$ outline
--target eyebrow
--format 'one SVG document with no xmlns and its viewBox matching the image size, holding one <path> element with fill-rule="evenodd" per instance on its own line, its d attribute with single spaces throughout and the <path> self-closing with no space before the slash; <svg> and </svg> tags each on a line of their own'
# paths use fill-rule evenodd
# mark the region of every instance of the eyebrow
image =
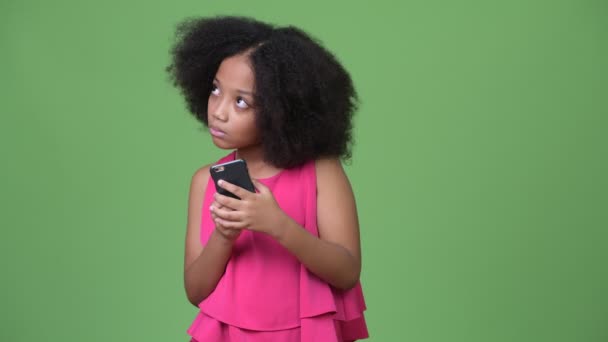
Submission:
<svg viewBox="0 0 608 342">
<path fill-rule="evenodd" d="M 239 89 L 237 89 L 237 92 L 243 94 L 251 96 L 253 96 L 253 93 L 252 92 Z M 220 84 L 221 84 L 220 80 L 215 77 L 214 80 L 215 81 Z"/>
</svg>

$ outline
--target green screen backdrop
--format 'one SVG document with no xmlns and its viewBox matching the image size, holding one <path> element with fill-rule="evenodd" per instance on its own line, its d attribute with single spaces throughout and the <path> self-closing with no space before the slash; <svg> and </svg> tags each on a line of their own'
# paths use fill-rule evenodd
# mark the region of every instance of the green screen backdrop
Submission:
<svg viewBox="0 0 608 342">
<path fill-rule="evenodd" d="M 246 15 L 277 24 L 299 26 L 323 42 L 350 71 L 362 101 L 357 115 L 353 161 L 345 166 L 355 190 L 360 218 L 364 264 L 361 279 L 366 297 L 370 341 L 608 341 L 608 119 L 608 3 L 598 0 L 432 1 L 333 2 L 329 1 L 27 1 L 3 0 L 0 4 L 0 141 L 1 171 L 0 260 L 0 341 L 187 341 L 186 330 L 196 313 L 183 291 L 182 267 L 189 181 L 195 170 L 227 153 L 212 146 L 208 134 L 186 110 L 183 100 L 164 72 L 176 24 L 186 17 L 225 14 Z"/>
</svg>

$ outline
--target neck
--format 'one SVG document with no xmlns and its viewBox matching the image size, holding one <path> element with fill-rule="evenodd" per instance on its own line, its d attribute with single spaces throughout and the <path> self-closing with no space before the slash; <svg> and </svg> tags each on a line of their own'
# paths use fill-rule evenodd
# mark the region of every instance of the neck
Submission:
<svg viewBox="0 0 608 342">
<path fill-rule="evenodd" d="M 235 159 L 242 159 L 246 161 L 248 165 L 258 165 L 264 163 L 263 152 L 261 147 L 257 146 L 250 147 L 242 148 L 236 150 L 236 154 Z"/>
<path fill-rule="evenodd" d="M 270 176 L 276 173 L 279 169 L 272 165 L 268 163 L 264 160 L 263 151 L 261 146 L 255 146 L 251 147 L 237 149 L 235 159 L 243 159 L 247 164 L 250 175 L 253 178 L 265 178 Z"/>
</svg>

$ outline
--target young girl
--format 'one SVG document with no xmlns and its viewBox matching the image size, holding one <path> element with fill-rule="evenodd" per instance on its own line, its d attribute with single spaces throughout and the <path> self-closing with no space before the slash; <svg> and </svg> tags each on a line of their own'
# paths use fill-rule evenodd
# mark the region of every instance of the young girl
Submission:
<svg viewBox="0 0 608 342">
<path fill-rule="evenodd" d="M 173 61 L 167 69 L 175 85 L 182 91 L 190 111 L 207 126 L 214 144 L 220 148 L 233 151 L 215 163 L 239 159 L 245 160 L 257 191 L 253 193 L 222 180 L 219 185 L 241 198 L 236 199 L 218 194 L 206 164 L 194 173 L 190 189 L 185 253 L 184 278 L 187 298 L 201 310 L 188 330 L 194 341 L 295 341 L 322 342 L 352 341 L 368 337 L 364 316 L 365 304 L 359 280 L 361 261 L 358 220 L 353 192 L 339 159 L 350 157 L 352 118 L 357 98 L 349 75 L 331 54 L 301 30 L 291 27 L 278 28 L 251 19 L 238 17 L 219 17 L 185 21 L 178 28 L 178 40 L 172 50 Z"/>
</svg>

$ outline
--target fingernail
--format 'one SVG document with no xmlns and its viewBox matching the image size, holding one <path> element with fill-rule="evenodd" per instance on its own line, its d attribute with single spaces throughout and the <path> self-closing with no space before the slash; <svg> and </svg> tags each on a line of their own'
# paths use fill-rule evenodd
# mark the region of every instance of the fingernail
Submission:
<svg viewBox="0 0 608 342">
<path fill-rule="evenodd" d="M 218 185 L 222 186 L 224 182 L 223 180 L 219 180 L 218 183 Z"/>
<path fill-rule="evenodd" d="M 212 205 L 208 208 L 212 211 L 214 210 L 214 207 Z"/>
</svg>

